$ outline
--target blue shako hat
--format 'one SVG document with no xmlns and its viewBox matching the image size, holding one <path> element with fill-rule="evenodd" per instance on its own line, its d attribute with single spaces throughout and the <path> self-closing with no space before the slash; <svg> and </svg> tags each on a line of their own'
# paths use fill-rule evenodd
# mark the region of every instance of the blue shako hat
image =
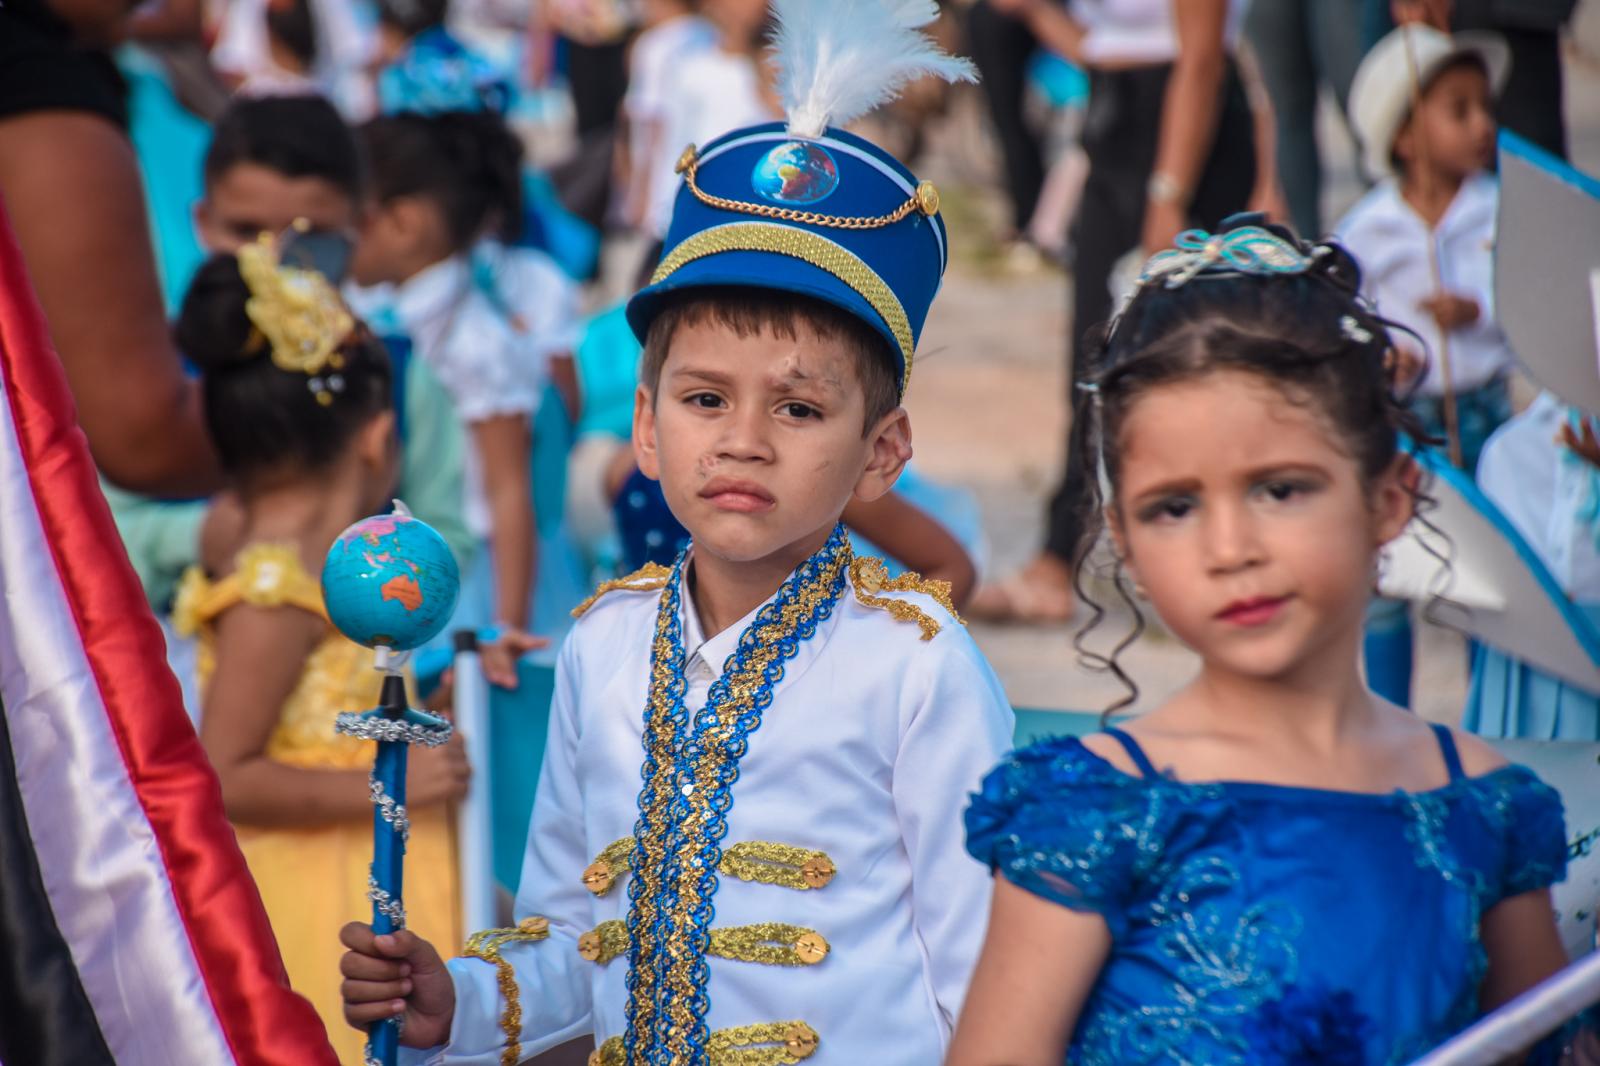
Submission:
<svg viewBox="0 0 1600 1066">
<path fill-rule="evenodd" d="M 773 5 L 779 24 L 774 49 L 789 120 L 732 131 L 703 147 L 686 147 L 677 167 L 682 178 L 661 259 L 649 285 L 629 301 L 626 318 L 642 343 L 671 293 L 711 286 L 748 286 L 796 293 L 828 302 L 867 322 L 887 340 L 898 362 L 898 390 L 903 397 L 920 334 L 948 261 L 948 241 L 934 184 L 919 180 L 895 158 L 867 140 L 837 128 L 892 98 L 903 84 L 929 73 L 950 80 L 972 80 L 970 64 L 941 53 L 920 29 L 938 15 L 933 0 L 779 0 Z"/>
</svg>

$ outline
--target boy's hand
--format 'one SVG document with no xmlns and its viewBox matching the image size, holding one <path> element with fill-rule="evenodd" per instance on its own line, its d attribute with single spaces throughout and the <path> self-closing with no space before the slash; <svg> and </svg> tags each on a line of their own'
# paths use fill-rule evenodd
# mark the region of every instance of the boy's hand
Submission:
<svg viewBox="0 0 1600 1066">
<path fill-rule="evenodd" d="M 419 747 L 409 755 L 407 804 L 416 808 L 460 800 L 466 794 L 471 775 L 471 767 L 468 761 L 461 733 L 457 729 L 446 743 L 437 747 Z"/>
<path fill-rule="evenodd" d="M 480 649 L 480 664 L 486 678 L 494 685 L 509 690 L 515 690 L 518 684 L 517 661 L 522 655 L 549 646 L 548 638 L 530 635 L 516 628 L 506 627 L 493 643 L 485 645 Z"/>
<path fill-rule="evenodd" d="M 1600 468 L 1600 444 L 1597 440 L 1593 424 L 1585 417 L 1582 421 L 1581 432 L 1575 433 L 1570 423 L 1562 425 L 1558 441 L 1593 467 Z"/>
<path fill-rule="evenodd" d="M 349 949 L 341 958 L 340 969 L 344 979 L 341 988 L 345 1019 L 353 1027 L 365 1030 L 370 1023 L 402 1015 L 401 1044 L 415 1048 L 429 1048 L 445 1043 L 449 1039 L 455 1004 L 454 984 L 438 952 L 428 942 L 405 930 L 377 936 L 368 924 L 351 922 L 341 929 L 340 942 Z"/>
<path fill-rule="evenodd" d="M 1479 306 L 1476 301 L 1468 297 L 1446 292 L 1441 292 L 1419 302 L 1418 307 L 1432 316 L 1441 330 L 1448 332 L 1477 322 L 1481 313 Z"/>
</svg>

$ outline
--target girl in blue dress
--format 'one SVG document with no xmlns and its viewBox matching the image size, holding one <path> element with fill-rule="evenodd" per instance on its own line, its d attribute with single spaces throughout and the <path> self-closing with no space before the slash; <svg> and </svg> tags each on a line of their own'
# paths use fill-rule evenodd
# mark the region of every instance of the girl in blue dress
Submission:
<svg viewBox="0 0 1600 1066">
<path fill-rule="evenodd" d="M 1101 467 L 1100 505 L 1123 578 L 1202 662 L 1195 680 L 1164 704 L 1125 725 L 1080 739 L 1050 739 L 1015 753 L 989 775 L 967 812 L 968 849 L 997 872 L 988 937 L 951 1050 L 948 1066 L 1384 1064 L 1408 1062 L 1564 965 L 1547 887 L 1565 874 L 1564 818 L 1557 793 L 1474 737 L 1428 723 L 1370 693 L 1359 670 L 1363 615 L 1382 546 L 1404 530 L 1425 490 L 1398 439 L 1409 423 L 1392 390 L 1386 325 L 1358 299 L 1359 269 L 1338 245 L 1309 246 L 1244 219 L 1214 238 L 1193 231 L 1148 264 L 1138 291 L 1099 349 L 1093 421 L 1079 436 Z"/>
</svg>

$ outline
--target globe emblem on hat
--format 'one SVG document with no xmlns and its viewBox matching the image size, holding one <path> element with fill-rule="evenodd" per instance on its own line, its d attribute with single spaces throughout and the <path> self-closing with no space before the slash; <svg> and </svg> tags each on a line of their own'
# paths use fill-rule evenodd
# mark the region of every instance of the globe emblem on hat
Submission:
<svg viewBox="0 0 1600 1066">
<path fill-rule="evenodd" d="M 837 163 L 825 148 L 815 143 L 791 141 L 779 145 L 763 156 L 757 164 L 752 175 L 752 184 L 755 192 L 768 201 L 788 205 L 809 205 L 818 203 L 830 196 L 840 184 Z"/>
<path fill-rule="evenodd" d="M 444 539 L 430 526 L 399 510 L 392 514 L 369 517 L 349 527 L 333 542 L 322 571 L 322 590 L 330 620 L 348 638 L 367 647 L 385 647 L 397 652 L 409 651 L 429 641 L 449 623 L 458 597 L 460 582 L 458 566 Z"/>
</svg>

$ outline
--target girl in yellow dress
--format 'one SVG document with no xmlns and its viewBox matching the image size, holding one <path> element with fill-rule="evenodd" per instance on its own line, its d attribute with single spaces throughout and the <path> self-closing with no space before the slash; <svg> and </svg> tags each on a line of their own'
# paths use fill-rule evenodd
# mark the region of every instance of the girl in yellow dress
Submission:
<svg viewBox="0 0 1600 1066">
<path fill-rule="evenodd" d="M 335 715 L 376 705 L 381 681 L 369 651 L 343 638 L 329 623 L 316 578 L 330 544 L 349 523 L 382 509 L 395 480 L 397 466 L 390 366 L 381 344 L 350 315 L 321 275 L 279 266 L 270 240 L 213 260 L 202 267 L 185 300 L 178 326 L 178 343 L 203 372 L 205 417 L 243 510 L 238 552 L 201 549 L 205 568 L 187 575 L 173 614 L 179 632 L 197 635 L 203 708 L 200 736 L 218 773 L 225 805 L 270 916 L 292 985 L 315 1004 L 344 1063 L 361 1064 L 363 1037 L 341 1018 L 338 929 L 371 915 L 366 893 L 373 832 L 366 776 L 374 755 L 372 743 L 334 734 Z M 427 938 L 460 944 L 460 910 L 450 804 L 465 792 L 468 770 L 459 740 L 438 749 L 415 748 L 409 766 L 408 925 Z"/>
</svg>

